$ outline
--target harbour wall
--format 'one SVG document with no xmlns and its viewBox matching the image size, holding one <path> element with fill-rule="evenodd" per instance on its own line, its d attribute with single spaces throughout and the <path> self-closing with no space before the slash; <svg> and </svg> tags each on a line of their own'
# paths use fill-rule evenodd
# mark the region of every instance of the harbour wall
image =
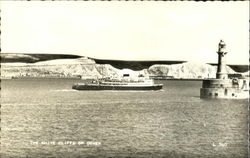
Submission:
<svg viewBox="0 0 250 158">
<path fill-rule="evenodd" d="M 200 97 L 203 98 L 211 98 L 238 99 L 244 99 L 249 97 L 249 90 L 248 92 L 249 87 L 247 83 L 249 83 L 250 82 L 246 79 L 238 79 L 237 82 L 233 79 L 212 79 L 208 80 L 203 80 L 202 87 L 200 90 Z"/>
</svg>

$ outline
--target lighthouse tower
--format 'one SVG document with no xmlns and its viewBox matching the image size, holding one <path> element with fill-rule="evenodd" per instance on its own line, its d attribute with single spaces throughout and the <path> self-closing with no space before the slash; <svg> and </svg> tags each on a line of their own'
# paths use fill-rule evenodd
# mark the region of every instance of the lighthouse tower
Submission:
<svg viewBox="0 0 250 158">
<path fill-rule="evenodd" d="M 226 49 L 226 45 L 223 40 L 220 40 L 218 47 L 218 64 L 216 76 L 217 79 L 227 79 L 228 77 L 228 75 L 226 69 L 226 53 L 227 55 Z"/>
<path fill-rule="evenodd" d="M 223 40 L 220 40 L 218 47 L 218 65 L 215 79 L 204 79 L 202 83 L 202 87 L 200 90 L 200 97 L 202 98 L 206 98 L 227 99 L 245 99 L 249 98 L 249 88 L 246 87 L 247 79 L 233 78 L 234 79 L 229 78 L 226 69 L 226 54 L 227 54 L 226 50 L 226 46 Z"/>
</svg>

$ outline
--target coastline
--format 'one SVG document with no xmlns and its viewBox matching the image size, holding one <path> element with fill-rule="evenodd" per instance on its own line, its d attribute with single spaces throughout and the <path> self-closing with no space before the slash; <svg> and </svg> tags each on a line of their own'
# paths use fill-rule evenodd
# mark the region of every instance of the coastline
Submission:
<svg viewBox="0 0 250 158">
<path fill-rule="evenodd" d="M 81 79 L 81 77 L 61 77 L 53 76 L 55 77 L 51 76 L 47 77 L 48 76 L 44 77 L 40 77 L 24 76 L 22 77 L 1 77 L 0 79 L 3 80 L 19 79 Z M 189 78 L 169 78 L 167 79 L 152 79 L 155 80 L 159 81 L 162 80 L 167 80 L 182 81 L 201 81 L 205 79 Z"/>
</svg>

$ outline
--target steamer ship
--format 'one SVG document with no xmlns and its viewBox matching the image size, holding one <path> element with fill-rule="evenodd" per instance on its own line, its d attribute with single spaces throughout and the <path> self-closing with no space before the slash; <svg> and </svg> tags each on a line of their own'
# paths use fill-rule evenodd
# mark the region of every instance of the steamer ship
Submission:
<svg viewBox="0 0 250 158">
<path fill-rule="evenodd" d="M 93 79 L 85 80 L 85 81 L 81 83 L 77 83 L 72 86 L 73 89 L 80 90 L 158 90 L 162 89 L 163 85 L 164 84 L 155 84 L 153 80 L 152 79 L 148 79 L 143 76 L 138 76 L 138 79 L 134 80 L 130 79 L 128 74 L 124 74 L 122 78 L 120 79 L 116 78 L 112 78 L 106 77 L 108 78 Z"/>
</svg>

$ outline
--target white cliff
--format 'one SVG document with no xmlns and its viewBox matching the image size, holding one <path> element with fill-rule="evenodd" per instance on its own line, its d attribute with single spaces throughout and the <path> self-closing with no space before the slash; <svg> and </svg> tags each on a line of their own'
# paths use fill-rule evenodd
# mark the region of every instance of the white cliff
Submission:
<svg viewBox="0 0 250 158">
<path fill-rule="evenodd" d="M 95 61 L 86 57 L 81 58 L 73 59 L 58 59 L 33 63 L 1 63 L 1 77 L 21 77 L 23 76 L 38 77 L 86 77 L 90 76 L 94 77 L 107 76 L 120 76 L 125 73 L 131 74 L 135 76 L 140 74 L 146 76 L 172 76 L 175 78 L 215 78 L 216 71 L 217 67 L 207 64 L 187 62 L 186 63 L 169 65 L 153 65 L 147 69 L 139 71 L 135 71 L 128 69 L 122 70 L 115 68 L 109 64 L 96 64 Z M 227 68 L 228 73 L 235 73 L 229 66 Z"/>
</svg>

